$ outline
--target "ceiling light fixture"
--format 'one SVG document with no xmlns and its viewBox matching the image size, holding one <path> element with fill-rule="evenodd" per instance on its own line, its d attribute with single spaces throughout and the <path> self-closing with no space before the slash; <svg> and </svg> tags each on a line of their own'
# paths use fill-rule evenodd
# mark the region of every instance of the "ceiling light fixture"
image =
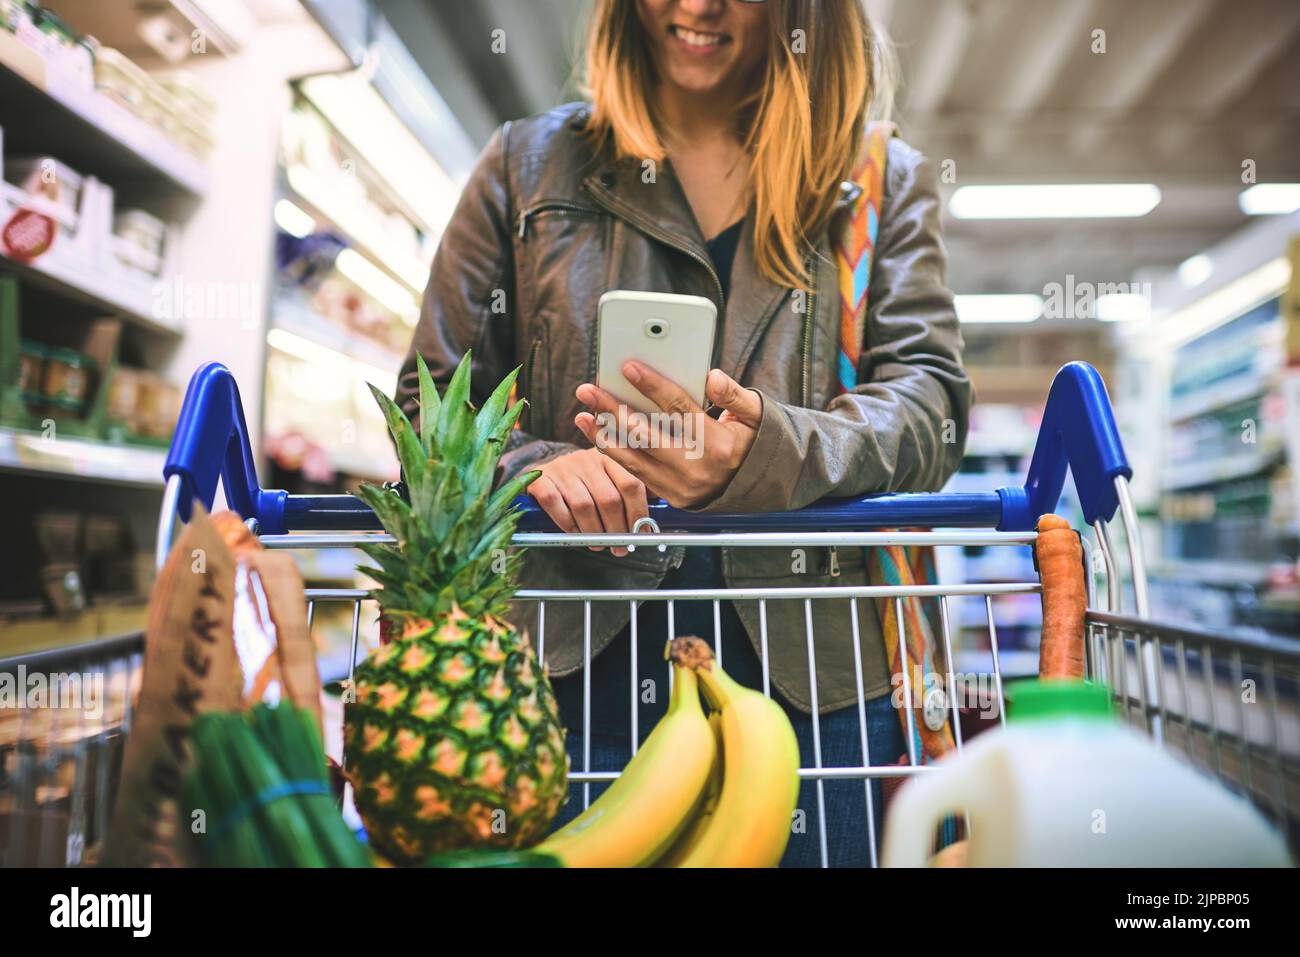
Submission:
<svg viewBox="0 0 1300 957">
<path fill-rule="evenodd" d="M 1250 187 L 1241 193 L 1238 200 L 1240 209 L 1247 215 L 1281 215 L 1290 213 L 1300 209 L 1300 183 L 1262 183 Z"/>
<path fill-rule="evenodd" d="M 1202 253 L 1188 258 L 1177 267 L 1177 271 L 1180 281 L 1189 288 L 1193 288 L 1205 282 L 1213 273 L 1213 262 L 1209 256 Z"/>
<path fill-rule="evenodd" d="M 1142 184 L 988 185 L 963 186 L 956 190 L 949 202 L 949 212 L 958 219 L 1051 219 L 1074 218 L 1128 218 L 1145 216 L 1161 202 L 1161 193 L 1157 185 Z"/>
<path fill-rule="evenodd" d="M 1035 321 L 1042 316 L 1044 303 L 1043 297 L 1035 294 L 968 294 L 954 296 L 956 311 L 960 322 L 964 324 L 997 323 L 1027 323 Z"/>
<path fill-rule="evenodd" d="M 1106 322 L 1125 322 L 1149 319 L 1151 314 L 1149 298 L 1139 293 L 1112 293 L 1098 297 L 1096 304 L 1096 316 L 1098 320 Z"/>
</svg>

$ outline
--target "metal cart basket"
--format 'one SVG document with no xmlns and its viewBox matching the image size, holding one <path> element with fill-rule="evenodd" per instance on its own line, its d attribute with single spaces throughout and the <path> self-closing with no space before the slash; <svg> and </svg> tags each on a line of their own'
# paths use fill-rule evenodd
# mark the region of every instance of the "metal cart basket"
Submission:
<svg viewBox="0 0 1300 957">
<path fill-rule="evenodd" d="M 1103 382 L 1091 366 L 1072 362 L 1059 372 L 1052 385 L 1025 484 L 982 493 L 887 494 L 818 503 L 790 514 L 719 515 L 682 512 L 657 502 L 635 536 L 561 534 L 526 497 L 515 544 L 532 548 L 701 546 L 827 548 L 925 544 L 942 549 L 1024 549 L 1033 546 L 1037 516 L 1056 509 L 1068 468 L 1093 538 L 1084 537 L 1089 605 L 1086 621 L 1087 674 L 1112 688 L 1124 718 L 1249 798 L 1298 845 L 1300 791 L 1300 643 L 1151 622 L 1136 513 L 1127 488 L 1131 475 Z M 778 639 L 800 641 L 809 663 L 813 712 L 817 712 L 815 602 L 843 601 L 851 618 L 857 674 L 856 715 L 863 761 L 852 767 L 824 762 L 820 718 L 812 719 L 812 748 L 802 755 L 801 776 L 815 787 L 817 837 L 822 866 L 831 859 L 824 793 L 829 782 L 862 782 L 867 813 L 850 829 L 874 866 L 877 852 L 871 781 L 930 773 L 913 752 L 903 766 L 886 763 L 896 755 L 869 755 L 859 619 L 872 600 L 938 597 L 945 665 L 943 707 L 951 709 L 956 747 L 963 747 L 959 708 L 970 679 L 953 657 L 962 625 L 969 633 L 973 611 L 988 658 L 974 676 L 990 688 L 994 721 L 1004 721 L 999 613 L 1006 596 L 1040 593 L 1038 580 L 911 585 L 596 591 L 520 590 L 516 600 L 535 606 L 538 654 L 545 660 L 546 612 L 550 602 L 580 602 L 584 608 L 583 750 L 570 775 L 586 804 L 594 783 L 616 779 L 619 768 L 594 768 L 589 747 L 592 718 L 590 609 L 597 602 L 666 602 L 670 636 L 674 601 L 712 600 L 715 629 L 708 639 L 726 664 L 718 624 L 721 601 L 755 601 L 759 611 L 763 690 L 769 693 L 767 612 L 772 602 L 802 602 L 805 633 Z M 0 659 L 0 675 L 99 676 L 104 688 L 96 713 L 74 707 L 0 712 L 0 863 L 74 866 L 89 861 L 106 827 L 140 674 L 142 635 L 18 658 Z M 169 456 L 157 545 L 159 567 L 170 549 L 177 517 L 187 519 L 195 499 L 211 508 L 219 478 L 229 506 L 247 518 L 267 548 L 325 549 L 389 540 L 364 502 L 350 495 L 302 496 L 259 487 L 236 383 L 227 368 L 213 362 L 194 373 Z M 342 603 L 351 613 L 350 653 L 339 674 L 323 673 L 325 680 L 351 678 L 351 668 L 378 639 L 362 588 L 308 588 L 308 627 L 323 603 Z M 629 698 L 633 751 L 637 741 L 636 641 L 662 641 L 662 635 L 639 635 L 632 613 Z M 1124 556 L 1116 547 L 1110 525 L 1117 516 L 1125 534 Z"/>
</svg>

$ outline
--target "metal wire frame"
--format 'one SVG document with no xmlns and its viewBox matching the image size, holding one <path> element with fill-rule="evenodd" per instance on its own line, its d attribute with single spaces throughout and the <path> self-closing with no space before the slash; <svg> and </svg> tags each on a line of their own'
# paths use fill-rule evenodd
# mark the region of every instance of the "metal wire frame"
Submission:
<svg viewBox="0 0 1300 957">
<path fill-rule="evenodd" d="M 634 754 L 639 736 L 637 691 L 640 683 L 635 642 L 654 639 L 637 632 L 635 610 L 642 601 L 666 602 L 668 637 L 673 637 L 673 603 L 682 599 L 714 602 L 714 632 L 710 642 L 719 658 L 725 659 L 718 608 L 723 600 L 758 602 L 760 626 L 759 645 L 764 694 L 771 695 L 769 640 L 766 627 L 768 601 L 802 602 L 805 628 L 804 645 L 809 667 L 812 720 L 812 753 L 799 772 L 800 779 L 815 782 L 819 853 L 823 867 L 830 863 L 825 794 L 826 781 L 862 781 L 867 811 L 862 833 L 870 864 L 876 867 L 879 838 L 875 827 L 873 781 L 932 772 L 910 749 L 908 765 L 873 764 L 868 745 L 859 599 L 891 600 L 899 613 L 904 597 L 939 598 L 941 642 L 947 664 L 943 675 L 945 704 L 956 727 L 963 694 L 953 662 L 952 600 L 961 599 L 983 600 L 993 667 L 994 705 L 1003 723 L 998 624 L 994 609 L 994 597 L 1040 593 L 1037 581 L 958 585 L 757 587 L 709 589 L 630 589 L 592 590 L 520 589 L 515 601 L 536 604 L 538 654 L 545 661 L 546 605 L 551 602 L 583 603 L 583 748 L 580 767 L 570 772 L 570 783 L 581 784 L 583 807 L 590 805 L 591 785 L 617 779 L 619 770 L 594 768 L 591 761 L 592 691 L 590 682 L 592 650 L 591 613 L 592 602 L 628 602 L 631 621 L 629 703 L 632 718 L 630 748 Z M 1004 533 L 960 530 L 937 532 L 852 532 L 595 535 L 532 533 L 516 536 L 515 543 L 535 548 L 571 548 L 592 545 L 665 548 L 671 545 L 749 547 L 869 547 L 911 545 L 1028 547 L 1036 540 L 1036 533 Z M 857 766 L 829 767 L 824 763 L 816 674 L 816 637 L 813 625 L 813 601 L 849 600 L 858 731 L 863 763 Z M 369 592 L 353 588 L 308 588 L 309 616 L 313 616 L 317 602 L 351 602 L 353 625 L 348 673 L 330 676 L 350 682 L 357 658 L 359 609 Z M 267 548 L 352 547 L 363 542 L 391 542 L 392 538 L 381 533 L 340 535 L 294 534 L 261 538 Z M 900 613 L 900 652 L 907 641 L 905 616 Z M 955 743 L 959 751 L 965 744 L 957 727 Z M 903 695 L 912 694 L 905 675 Z M 671 668 L 665 663 L 665 674 L 671 684 Z"/>
<path fill-rule="evenodd" d="M 1221 636 L 1122 616 L 1121 568 L 1107 525 L 1097 524 L 1095 563 L 1092 543 L 1085 539 L 1089 604 L 1086 649 L 1089 676 L 1110 683 L 1127 717 L 1157 736 L 1170 729 L 1168 743 L 1244 792 L 1293 831 L 1300 743 L 1297 719 L 1298 651 L 1286 643 Z M 994 598 L 1040 592 L 1038 583 L 775 588 L 585 591 L 521 590 L 517 600 L 535 603 L 539 656 L 545 658 L 546 603 L 553 601 L 584 602 L 584 733 L 591 725 L 591 602 L 626 601 L 632 613 L 642 601 L 667 601 L 670 633 L 673 601 L 688 599 L 714 602 L 714 647 L 721 659 L 720 601 L 757 600 L 764 693 L 771 695 L 767 601 L 799 601 L 804 607 L 805 645 L 815 697 L 816 647 L 811 602 L 849 598 L 859 735 L 863 764 L 855 767 L 826 767 L 822 759 L 820 717 L 813 719 L 813 753 L 800 778 L 817 783 L 820 860 L 829 863 L 823 788 L 827 781 L 861 780 L 866 800 L 865 841 L 872 866 L 877 862 L 871 781 L 929 773 L 924 765 L 874 765 L 868 748 L 859 600 L 864 598 L 900 601 L 909 596 L 938 597 L 945 670 L 943 678 L 958 751 L 964 747 L 959 718 L 961 691 L 954 656 L 952 601 L 983 599 L 998 716 L 1003 721 L 1001 652 Z M 102 727 L 89 727 L 85 714 L 57 716 L 59 731 L 36 727 L 24 712 L 12 741 L 0 737 L 0 861 L 78 865 L 106 826 L 115 787 L 115 758 L 130 727 L 131 695 L 124 693 L 114 719 L 105 716 Z M 1037 535 L 960 530 L 933 532 L 847 532 L 597 535 L 519 534 L 514 544 L 532 547 L 624 546 L 663 549 L 670 546 L 795 547 L 868 547 L 886 545 L 1029 546 Z M 0 661 L 0 674 L 21 666 L 51 670 L 87 669 L 107 675 L 106 687 L 131 689 L 140 676 L 142 637 L 135 637 Z M 352 604 L 348 667 L 323 679 L 350 679 L 361 651 L 364 589 L 307 589 L 309 630 L 316 622 L 317 602 Z M 393 541 L 380 533 L 262 536 L 268 548 L 314 549 Z M 1131 503 L 1123 480 L 1116 480 L 1122 519 L 1126 519 L 1129 568 L 1139 615 L 1146 612 L 1145 581 Z M 175 483 L 169 481 L 157 540 L 160 564 L 170 547 L 175 515 Z M 636 642 L 654 638 L 638 634 L 634 612 L 630 629 L 632 749 L 638 744 Z M 570 780 L 584 785 L 584 803 L 590 800 L 590 784 L 615 780 L 619 771 L 592 769 L 589 749 Z M 1239 694 L 1227 710 L 1224 688 L 1239 689 L 1247 680 L 1258 694 L 1248 704 Z M 1097 574 L 1104 576 L 1107 612 L 1098 608 Z"/>
<path fill-rule="evenodd" d="M 1113 688 L 1125 719 L 1148 730 L 1157 723 L 1164 728 L 1164 745 L 1248 798 L 1287 833 L 1293 849 L 1300 844 L 1300 642 L 1240 633 L 1227 636 L 1194 627 L 1147 621 L 1139 618 L 1103 612 L 1090 612 L 1087 619 L 1090 644 L 1100 644 L 1101 678 Z"/>
<path fill-rule="evenodd" d="M 87 710 L 88 699 L 60 702 L 71 706 L 26 707 L 26 700 L 14 708 L 0 709 L 0 866 L 77 866 L 90 861 L 89 852 L 106 832 L 111 816 L 125 740 L 131 729 L 134 690 L 138 687 L 143 661 L 143 635 L 131 635 L 0 659 L 0 675 L 12 678 L 17 695 L 24 698 L 27 679 L 39 675 L 48 693 L 58 686 L 60 676 L 74 676 L 83 690 L 89 680 L 98 703 Z"/>
</svg>

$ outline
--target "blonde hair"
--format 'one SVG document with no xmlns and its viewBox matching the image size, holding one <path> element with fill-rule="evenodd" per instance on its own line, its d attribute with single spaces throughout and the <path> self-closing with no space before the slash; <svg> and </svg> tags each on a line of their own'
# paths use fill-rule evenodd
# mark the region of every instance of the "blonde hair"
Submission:
<svg viewBox="0 0 1300 957">
<path fill-rule="evenodd" d="M 751 159 L 747 184 L 755 206 L 755 261 L 764 277 L 791 288 L 807 286 L 806 258 L 816 237 L 829 221 L 842 181 L 848 178 L 860 154 L 867 117 L 887 119 L 891 108 L 896 66 L 888 39 L 872 26 L 860 0 L 768 0 L 769 48 L 759 89 L 742 105 L 743 143 Z M 611 144 L 616 156 L 660 161 L 666 156 L 648 97 L 657 79 L 635 0 L 597 0 L 587 35 L 583 87 L 593 106 L 587 133 L 602 145 Z"/>
</svg>

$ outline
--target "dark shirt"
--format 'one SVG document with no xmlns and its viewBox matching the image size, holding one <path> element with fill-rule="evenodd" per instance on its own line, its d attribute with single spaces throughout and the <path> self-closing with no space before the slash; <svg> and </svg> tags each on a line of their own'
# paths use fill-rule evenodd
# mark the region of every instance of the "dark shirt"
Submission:
<svg viewBox="0 0 1300 957">
<path fill-rule="evenodd" d="M 740 237 L 743 219 L 732 224 L 706 243 L 707 249 L 722 287 L 724 298 L 729 296 L 729 283 L 731 271 Z"/>
</svg>

